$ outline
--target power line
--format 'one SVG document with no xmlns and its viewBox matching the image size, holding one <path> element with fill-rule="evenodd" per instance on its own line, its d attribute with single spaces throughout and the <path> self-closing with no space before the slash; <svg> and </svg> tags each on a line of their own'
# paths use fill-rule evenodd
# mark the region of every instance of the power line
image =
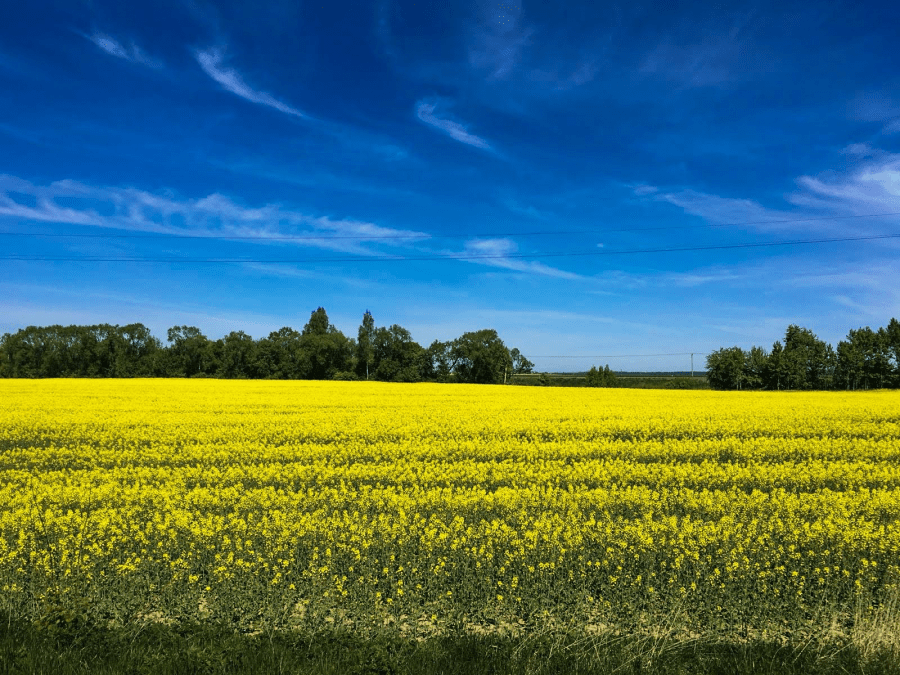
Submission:
<svg viewBox="0 0 900 675">
<path fill-rule="evenodd" d="M 595 234 L 705 229 L 751 225 L 777 224 L 860 218 L 870 218 L 900 215 L 900 212 L 876 214 L 793 219 L 700 225 L 668 226 L 641 228 L 621 228 L 609 229 L 490 233 L 416 234 L 390 235 L 285 235 L 281 236 L 239 235 L 196 235 L 169 233 L 125 234 L 93 233 L 68 233 L 0 232 L 0 236 L 54 238 L 140 239 L 186 239 L 279 241 L 332 240 L 391 240 L 414 239 L 448 239 L 474 237 L 526 236 L 538 236 L 584 234 Z"/>
<path fill-rule="evenodd" d="M 564 257 L 582 257 L 658 253 L 686 252 L 714 250 L 741 249 L 879 240 L 900 238 L 900 232 L 881 235 L 751 243 L 685 247 L 592 251 L 579 251 L 525 254 L 456 254 L 436 256 L 387 256 L 328 258 L 296 258 L 274 259 L 224 258 L 127 258 L 30 256 L 20 255 L 0 256 L 0 260 L 39 262 L 119 262 L 152 263 L 191 263 L 206 264 L 239 263 L 270 264 L 302 263 L 365 262 L 388 262 L 454 260 L 521 259 Z"/>
<path fill-rule="evenodd" d="M 526 358 L 621 358 L 644 357 L 677 356 L 696 354 L 700 354 L 702 352 L 696 351 L 694 352 L 671 353 L 659 354 L 636 354 L 602 355 L 522 355 Z"/>
</svg>

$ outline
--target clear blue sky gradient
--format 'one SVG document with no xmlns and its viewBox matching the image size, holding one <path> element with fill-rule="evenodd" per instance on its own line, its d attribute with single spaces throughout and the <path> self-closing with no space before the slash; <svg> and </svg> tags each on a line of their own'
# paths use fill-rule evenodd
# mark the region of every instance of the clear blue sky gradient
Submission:
<svg viewBox="0 0 900 675">
<path fill-rule="evenodd" d="M 712 248 L 733 245 L 900 234 L 900 206 L 900 72 L 896 39 L 900 4 L 856 2 L 714 4 L 397 0 L 346 2 L 9 2 L 0 11 L 0 233 L 0 333 L 30 325 L 145 322 L 161 339 L 172 324 L 196 325 L 214 340 L 235 329 L 260 337 L 287 324 L 299 329 L 320 304 L 339 328 L 353 337 L 366 308 L 380 325 L 401 324 L 423 345 L 491 326 L 544 370 L 574 370 L 605 363 L 622 370 L 688 369 L 689 356 L 617 356 L 696 352 L 695 363 L 718 346 L 770 344 L 795 322 L 833 343 L 861 325 L 881 326 L 900 313 L 900 238 L 768 247 Z M 702 250 L 627 253 L 672 247 Z M 77 237 L 39 237 L 20 234 L 88 235 Z"/>
</svg>

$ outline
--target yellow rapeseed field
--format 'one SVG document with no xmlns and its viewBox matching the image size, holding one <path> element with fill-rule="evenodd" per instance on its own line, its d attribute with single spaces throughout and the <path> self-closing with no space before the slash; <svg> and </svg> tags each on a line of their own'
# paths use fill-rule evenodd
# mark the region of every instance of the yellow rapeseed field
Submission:
<svg viewBox="0 0 900 675">
<path fill-rule="evenodd" d="M 877 610 L 897 590 L 900 570 L 900 392 L 753 393 L 415 384 L 190 380 L 0 380 L 0 605 L 10 613 L 33 618 L 64 609 L 123 624 L 143 619 L 224 621 L 244 628 L 332 623 L 354 626 L 452 627 L 467 624 L 537 625 L 550 620 L 634 627 L 676 615 L 693 628 L 724 626 L 785 627 Z"/>
</svg>

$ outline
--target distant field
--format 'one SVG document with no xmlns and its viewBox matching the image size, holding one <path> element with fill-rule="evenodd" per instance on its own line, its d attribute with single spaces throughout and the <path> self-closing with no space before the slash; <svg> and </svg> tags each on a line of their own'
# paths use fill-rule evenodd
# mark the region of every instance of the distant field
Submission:
<svg viewBox="0 0 900 675">
<path fill-rule="evenodd" d="M 710 389 L 705 374 L 678 373 L 674 374 L 650 373 L 616 373 L 616 388 L 673 389 Z M 586 378 L 584 373 L 547 373 L 551 386 L 580 387 L 586 386 Z M 512 383 L 518 385 L 541 385 L 541 373 L 513 375 Z"/>
<path fill-rule="evenodd" d="M 753 639 L 855 644 L 860 650 L 897 649 L 900 632 L 900 392 L 822 393 L 721 392 L 368 383 L 164 380 L 3 380 L 0 388 L 0 609 L 20 621 L 52 622 L 76 616 L 92 625 L 133 626 L 148 622 L 197 622 L 243 630 L 343 628 L 357 635 L 432 636 L 503 632 L 528 635 L 563 629 L 589 636 L 640 634 L 741 643 Z"/>
</svg>

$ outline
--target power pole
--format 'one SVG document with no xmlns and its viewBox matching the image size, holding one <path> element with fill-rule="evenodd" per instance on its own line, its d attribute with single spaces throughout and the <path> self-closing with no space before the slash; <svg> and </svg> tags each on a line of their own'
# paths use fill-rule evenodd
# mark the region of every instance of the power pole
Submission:
<svg viewBox="0 0 900 675">
<path fill-rule="evenodd" d="M 692 352 L 691 355 L 691 376 L 693 379 L 693 373 L 694 369 L 693 364 L 693 358 L 694 354 Z"/>
</svg>

